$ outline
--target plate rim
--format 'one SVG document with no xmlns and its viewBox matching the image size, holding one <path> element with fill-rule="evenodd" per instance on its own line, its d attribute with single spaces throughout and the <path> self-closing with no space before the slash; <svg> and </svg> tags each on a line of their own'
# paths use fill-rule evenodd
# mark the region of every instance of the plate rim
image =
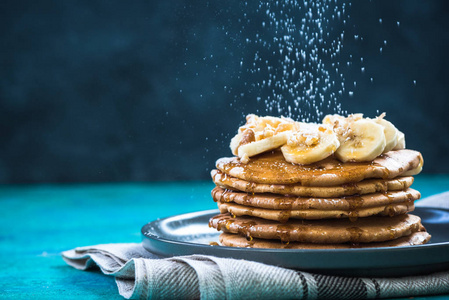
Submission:
<svg viewBox="0 0 449 300">
<path fill-rule="evenodd" d="M 419 249 L 449 247 L 449 241 L 445 242 L 409 246 L 387 247 L 361 248 L 330 249 L 286 249 L 264 248 L 254 248 L 232 247 L 219 245 L 220 248 L 226 248 L 227 250 L 238 251 L 250 251 L 266 253 L 275 253 L 279 252 L 286 253 L 321 253 L 325 254 L 332 253 L 369 253 L 381 251 L 386 252 L 395 252 L 407 250 L 420 251 Z M 191 218 L 195 216 L 204 216 L 210 214 L 215 214 L 219 213 L 219 209 L 212 209 L 210 210 L 206 210 L 174 215 L 151 221 L 144 225 L 141 229 L 141 233 L 144 237 L 171 244 L 192 246 L 204 248 L 218 247 L 205 244 L 195 243 L 170 239 L 153 235 L 149 236 L 148 230 L 143 231 L 146 228 L 157 222 L 159 223 L 174 218 L 178 218 L 185 217 L 182 219 Z M 417 209 L 431 209 L 442 210 L 449 213 L 449 209 L 443 208 L 423 206 L 418 206 Z"/>
<path fill-rule="evenodd" d="M 449 270 L 449 241 L 421 245 L 392 247 L 362 248 L 332 249 L 281 249 L 259 248 L 245 248 L 211 245 L 160 237 L 155 234 L 146 234 L 153 225 L 159 226 L 154 222 L 163 222 L 172 218 L 179 222 L 186 218 L 205 217 L 210 217 L 220 212 L 216 209 L 180 214 L 155 220 L 146 224 L 142 227 L 142 247 L 152 253 L 164 257 L 202 255 L 234 259 L 242 259 L 290 269 L 300 270 L 317 274 L 324 274 L 336 276 L 365 277 L 395 277 L 420 275 Z M 449 209 L 423 206 L 419 209 L 442 211 L 449 214 Z M 215 237 L 221 232 L 211 230 L 211 236 Z M 207 233 L 200 235 L 207 238 Z M 445 234 L 442 240 L 446 240 Z"/>
</svg>

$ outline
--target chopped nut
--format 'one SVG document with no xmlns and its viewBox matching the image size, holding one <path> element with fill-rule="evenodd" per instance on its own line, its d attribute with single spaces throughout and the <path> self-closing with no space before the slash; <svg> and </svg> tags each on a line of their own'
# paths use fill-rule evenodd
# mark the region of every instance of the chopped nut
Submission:
<svg viewBox="0 0 449 300">
<path fill-rule="evenodd" d="M 251 129 L 247 129 L 242 133 L 242 137 L 239 143 L 238 147 L 242 146 L 243 145 L 248 144 L 252 142 L 256 141 L 254 131 Z"/>
<path fill-rule="evenodd" d="M 274 133 L 275 134 L 286 131 L 294 129 L 293 128 L 293 123 L 280 123 L 277 127 Z"/>
</svg>

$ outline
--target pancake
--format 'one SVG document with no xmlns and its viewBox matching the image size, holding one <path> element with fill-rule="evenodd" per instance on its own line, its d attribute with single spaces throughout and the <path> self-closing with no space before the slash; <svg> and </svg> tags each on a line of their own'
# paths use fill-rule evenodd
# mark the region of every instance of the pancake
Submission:
<svg viewBox="0 0 449 300">
<path fill-rule="evenodd" d="M 310 220 L 340 218 L 350 218 L 351 221 L 355 221 L 360 217 L 367 217 L 376 215 L 381 216 L 392 216 L 404 214 L 414 210 L 414 204 L 408 202 L 391 204 L 386 206 L 370 207 L 347 211 L 343 210 L 321 210 L 315 209 L 293 210 L 282 210 L 258 208 L 245 206 L 233 203 L 228 203 L 216 202 L 221 213 L 229 213 L 235 216 L 250 216 L 270 220 L 278 221 L 284 223 L 291 219 L 303 219 Z"/>
<path fill-rule="evenodd" d="M 420 192 L 410 188 L 404 191 L 395 191 L 383 193 L 376 193 L 357 196 L 349 196 L 341 198 L 309 198 L 290 196 L 278 195 L 269 193 L 263 194 L 253 194 L 224 189 L 216 186 L 211 192 L 214 202 L 232 202 L 241 205 L 268 209 L 295 210 L 305 210 L 309 209 L 326 210 L 352 210 L 372 207 L 385 206 L 397 203 L 409 202 L 412 203 L 420 198 Z"/>
<path fill-rule="evenodd" d="M 248 163 L 242 163 L 238 157 L 222 158 L 216 161 L 216 165 L 217 169 L 226 174 L 239 179 L 249 182 L 261 184 L 295 184 L 303 186 L 315 186 L 326 187 L 337 186 L 350 183 L 356 183 L 366 179 L 376 178 L 387 179 L 395 178 L 409 171 L 417 169 L 423 161 L 421 154 L 416 151 L 404 149 L 403 150 L 391 151 L 383 154 L 372 161 L 368 162 L 348 163 L 343 163 L 332 156 L 313 164 L 307 165 L 298 165 L 287 162 L 280 151 L 273 151 L 261 154 L 250 159 Z"/>
<path fill-rule="evenodd" d="M 314 186 L 305 186 L 298 184 L 266 184 L 247 181 L 230 176 L 218 170 L 212 170 L 211 173 L 214 183 L 222 188 L 236 190 L 252 193 L 272 193 L 284 195 L 290 195 L 304 197 L 325 197 L 323 198 L 349 196 L 357 194 L 360 195 L 391 191 L 404 190 L 410 187 L 413 182 L 413 177 L 410 176 L 384 180 L 385 179 L 370 179 L 355 183 L 350 183 L 337 186 L 320 187 Z"/>
<path fill-rule="evenodd" d="M 425 230 L 419 217 L 410 214 L 406 214 L 392 217 L 379 217 L 359 218 L 353 222 L 348 219 L 337 219 L 315 220 L 311 221 L 305 220 L 290 220 L 284 224 L 274 221 L 251 217 L 238 217 L 234 218 L 227 214 L 220 214 L 210 219 L 209 226 L 215 228 L 220 231 L 237 234 L 251 238 L 272 239 L 280 240 L 284 242 L 299 242 L 325 244 L 352 243 L 360 243 L 381 242 L 395 239 L 403 236 L 407 236 L 414 232 Z"/>
<path fill-rule="evenodd" d="M 398 238 L 390 241 L 370 243 L 364 243 L 354 244 L 350 243 L 338 244 L 321 244 L 307 243 L 291 242 L 287 244 L 283 243 L 278 240 L 273 240 L 253 239 L 249 241 L 244 237 L 238 235 L 225 233 L 220 234 L 219 239 L 221 245 L 230 247 L 259 248 L 282 249 L 337 249 L 360 248 L 392 247 L 420 245 L 426 243 L 431 239 L 431 235 L 424 231 L 421 232 L 415 232 L 408 236 Z"/>
</svg>

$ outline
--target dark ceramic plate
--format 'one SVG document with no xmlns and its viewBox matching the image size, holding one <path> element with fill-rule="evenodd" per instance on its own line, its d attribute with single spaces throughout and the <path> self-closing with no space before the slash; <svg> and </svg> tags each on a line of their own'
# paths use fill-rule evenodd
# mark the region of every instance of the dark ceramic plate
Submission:
<svg viewBox="0 0 449 300">
<path fill-rule="evenodd" d="M 169 217 L 151 222 L 142 227 L 143 247 L 153 253 L 166 257 L 184 255 L 199 254 L 250 260 L 274 265 L 317 273 L 347 276 L 395 276 L 416 275 L 445 270 L 449 270 L 449 210 L 424 207 L 417 207 L 413 213 L 421 217 L 423 225 L 432 236 L 430 243 L 424 245 L 388 248 L 317 250 L 276 249 L 264 249 L 238 248 L 219 246 L 210 246 L 209 242 L 217 242 L 220 232 L 208 227 L 208 222 L 211 217 L 219 213 L 218 210 L 203 211 Z"/>
</svg>

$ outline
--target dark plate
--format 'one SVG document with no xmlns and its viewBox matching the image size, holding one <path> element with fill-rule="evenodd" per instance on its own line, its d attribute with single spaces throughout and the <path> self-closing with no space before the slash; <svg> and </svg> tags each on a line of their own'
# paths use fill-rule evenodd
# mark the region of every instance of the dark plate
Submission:
<svg viewBox="0 0 449 300">
<path fill-rule="evenodd" d="M 388 248 L 353 249 L 317 250 L 232 248 L 234 247 L 210 246 L 209 242 L 217 242 L 220 232 L 208 227 L 208 222 L 211 217 L 219 213 L 217 209 L 174 216 L 157 220 L 149 223 L 142 227 L 143 243 L 144 248 L 153 253 L 166 257 L 184 255 L 199 254 L 250 260 L 274 265 L 317 273 L 347 276 L 397 276 L 416 275 L 445 270 L 449 270 L 449 210 L 425 207 L 417 207 L 413 213 L 421 217 L 423 225 L 432 236 L 430 243 L 424 245 Z"/>
</svg>

